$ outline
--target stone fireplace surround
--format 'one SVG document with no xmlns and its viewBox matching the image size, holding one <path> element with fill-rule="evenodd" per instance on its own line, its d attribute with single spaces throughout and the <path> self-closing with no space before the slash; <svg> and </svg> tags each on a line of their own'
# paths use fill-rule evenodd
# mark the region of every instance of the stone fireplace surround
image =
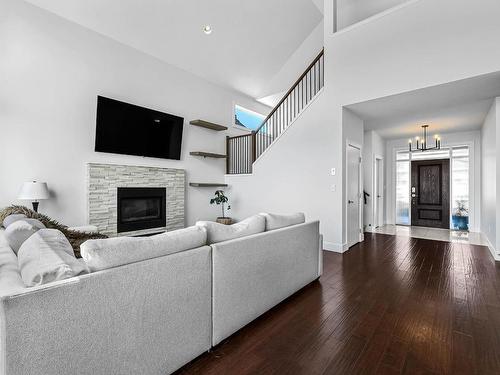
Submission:
<svg viewBox="0 0 500 375">
<path fill-rule="evenodd" d="M 87 163 L 87 189 L 88 223 L 97 226 L 99 232 L 110 236 L 123 235 L 138 235 L 157 232 L 163 230 L 171 231 L 185 227 L 185 217 L 184 213 L 185 201 L 185 171 L 180 169 L 123 165 L 92 163 Z M 117 234 L 117 187 L 166 187 L 166 227 L 130 232 L 124 232 Z"/>
</svg>

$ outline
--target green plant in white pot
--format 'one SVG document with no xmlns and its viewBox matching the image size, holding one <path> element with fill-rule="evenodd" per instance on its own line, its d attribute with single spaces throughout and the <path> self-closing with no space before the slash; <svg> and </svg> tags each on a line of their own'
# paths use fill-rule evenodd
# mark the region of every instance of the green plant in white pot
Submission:
<svg viewBox="0 0 500 375">
<path fill-rule="evenodd" d="M 214 204 L 219 205 L 221 206 L 222 214 L 222 216 L 217 218 L 216 222 L 223 224 L 229 225 L 232 223 L 232 219 L 228 217 L 225 216 L 225 206 L 227 203 L 227 210 L 231 210 L 231 206 L 228 203 L 229 199 L 226 195 L 225 197 L 224 191 L 220 190 L 216 190 L 218 191 L 215 191 L 215 197 L 210 200 L 210 204 Z"/>
</svg>

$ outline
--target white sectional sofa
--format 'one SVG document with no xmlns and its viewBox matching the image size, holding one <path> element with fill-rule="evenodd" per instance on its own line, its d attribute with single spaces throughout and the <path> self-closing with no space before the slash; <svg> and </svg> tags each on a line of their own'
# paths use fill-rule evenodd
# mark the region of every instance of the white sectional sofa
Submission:
<svg viewBox="0 0 500 375">
<path fill-rule="evenodd" d="M 16 266 L 17 258 L 6 242 L 0 229 L 0 375 L 120 374 L 163 375 L 175 371 L 321 275 L 322 263 L 319 222 L 309 222 L 206 245 L 207 240 L 190 242 L 191 249 L 181 249 L 182 238 L 171 232 L 173 246 L 163 246 L 161 239 L 143 240 L 131 239 L 144 259 L 140 259 L 129 244 L 123 247 L 123 264 L 117 263 L 116 242 L 112 247 L 111 254 L 100 259 L 89 259 L 89 254 L 98 257 L 99 253 L 96 248 L 108 246 L 110 240 L 96 240 L 82 253 L 95 271 L 88 274 L 29 288 L 25 287 Z M 165 252 L 155 251 L 152 260 L 145 249 L 152 244 L 165 247 Z"/>
<path fill-rule="evenodd" d="M 213 327 L 212 342 L 214 346 L 306 285 L 320 277 L 321 272 L 320 263 L 321 254 L 320 250 L 319 222 L 315 221 L 265 232 L 212 245 L 212 265 L 213 269 L 212 296 Z"/>
<path fill-rule="evenodd" d="M 211 247 L 201 246 L 194 249 L 116 267 L 31 288 L 18 288 L 22 280 L 13 273 L 7 278 L 0 277 L 1 344 L 0 353 L 0 374 L 5 375 L 39 375 L 166 374 L 172 372 L 210 348 L 211 344 Z M 0 258 L 5 258 L 12 250 L 0 239 Z M 14 268 L 12 263 L 5 267 Z"/>
</svg>

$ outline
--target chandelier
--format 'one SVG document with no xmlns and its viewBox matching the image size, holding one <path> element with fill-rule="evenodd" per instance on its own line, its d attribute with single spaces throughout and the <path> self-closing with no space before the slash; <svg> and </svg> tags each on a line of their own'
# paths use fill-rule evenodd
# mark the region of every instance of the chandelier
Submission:
<svg viewBox="0 0 500 375">
<path fill-rule="evenodd" d="M 415 137 L 416 144 L 416 148 L 413 148 L 413 146 L 412 139 L 409 140 L 409 150 L 410 152 L 417 151 L 422 151 L 439 150 L 441 147 L 441 139 L 439 135 L 434 135 L 435 145 L 436 146 L 430 147 L 429 147 L 427 139 L 428 135 L 427 133 L 427 129 L 430 125 L 422 125 L 422 137 Z"/>
</svg>

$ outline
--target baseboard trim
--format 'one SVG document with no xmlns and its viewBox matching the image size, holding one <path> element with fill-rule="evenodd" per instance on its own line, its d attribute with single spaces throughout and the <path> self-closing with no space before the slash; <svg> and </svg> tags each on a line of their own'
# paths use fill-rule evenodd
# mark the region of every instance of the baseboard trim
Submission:
<svg viewBox="0 0 500 375">
<path fill-rule="evenodd" d="M 327 251 L 330 251 L 339 253 L 343 253 L 348 250 L 348 247 L 347 243 L 342 244 L 338 243 L 335 243 L 324 241 L 323 245 L 323 249 Z"/>
<path fill-rule="evenodd" d="M 489 239 L 484 232 L 481 232 L 481 235 L 485 240 L 487 242 L 487 246 L 492 256 L 495 261 L 500 261 L 500 255 L 498 255 L 495 248 L 491 243 Z"/>
</svg>

